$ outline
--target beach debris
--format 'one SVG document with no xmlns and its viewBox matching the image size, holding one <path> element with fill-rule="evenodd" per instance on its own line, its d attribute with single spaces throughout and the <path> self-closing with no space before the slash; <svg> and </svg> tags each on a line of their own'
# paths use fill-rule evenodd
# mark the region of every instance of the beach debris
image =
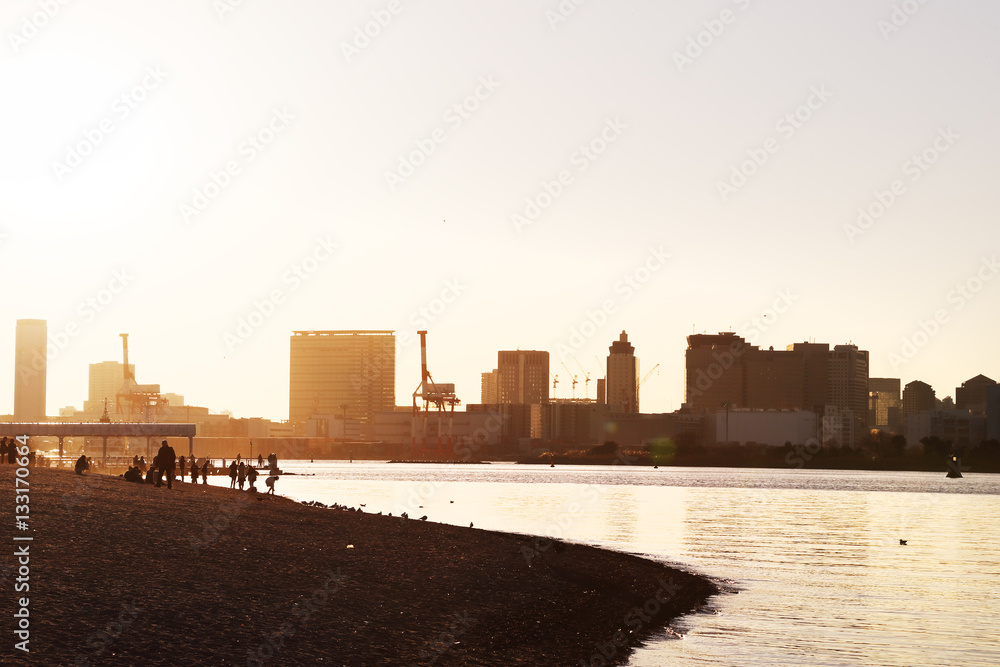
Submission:
<svg viewBox="0 0 1000 667">
<path fill-rule="evenodd" d="M 345 547 L 348 549 L 354 549 L 354 545 L 352 544 L 350 544 Z"/>
<path fill-rule="evenodd" d="M 408 514 L 407 512 L 403 512 L 400 516 L 405 519 L 409 519 Z"/>
</svg>

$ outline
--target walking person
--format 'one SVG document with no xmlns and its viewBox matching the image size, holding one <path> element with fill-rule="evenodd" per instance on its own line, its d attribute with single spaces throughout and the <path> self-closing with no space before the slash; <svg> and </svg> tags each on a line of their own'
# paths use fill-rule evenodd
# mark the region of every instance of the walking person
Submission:
<svg viewBox="0 0 1000 667">
<path fill-rule="evenodd" d="M 167 441 L 163 440 L 159 451 L 156 456 L 156 461 L 158 469 L 166 474 L 167 482 L 167 488 L 171 490 L 176 464 L 176 454 L 172 447 L 169 446 Z M 159 487 L 162 481 L 158 474 L 156 486 Z"/>
<path fill-rule="evenodd" d="M 241 461 L 238 468 L 237 474 L 237 478 L 238 486 L 239 490 L 243 490 L 245 482 L 246 476 L 246 465 Z"/>
<path fill-rule="evenodd" d="M 210 462 L 206 461 L 201 470 L 202 480 L 203 485 L 207 485 L 207 479 L 209 471 Z"/>
<path fill-rule="evenodd" d="M 192 458 L 191 467 L 191 484 L 197 484 L 199 469 L 197 462 L 194 458 Z"/>
<path fill-rule="evenodd" d="M 249 491 L 256 492 L 255 486 L 255 482 L 258 476 L 257 470 L 253 467 L 249 465 L 247 473 L 247 477 L 249 484 Z"/>
<path fill-rule="evenodd" d="M 235 489 L 238 471 L 237 463 L 234 459 L 229 468 L 229 476 L 231 479 L 231 483 L 230 488 Z"/>
<path fill-rule="evenodd" d="M 186 474 L 186 466 L 187 462 L 185 457 L 182 455 L 179 460 L 179 480 L 183 482 L 183 480 Z"/>
</svg>

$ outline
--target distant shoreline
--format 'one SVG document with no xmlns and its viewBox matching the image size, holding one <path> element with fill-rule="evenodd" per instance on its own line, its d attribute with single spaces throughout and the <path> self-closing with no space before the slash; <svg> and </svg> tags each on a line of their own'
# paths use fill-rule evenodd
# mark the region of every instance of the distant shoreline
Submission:
<svg viewBox="0 0 1000 667">
<path fill-rule="evenodd" d="M 658 632 L 674 618 L 700 608 L 719 589 L 708 579 L 639 557 L 583 545 L 408 519 L 308 507 L 291 500 L 207 485 L 175 484 L 170 490 L 102 475 L 78 475 L 62 470 L 32 468 L 30 473 L 32 517 L 32 657 L 47 664 L 190 664 L 326 664 L 514 665 L 590 664 L 595 655 L 608 664 L 624 664 L 633 646 Z M 13 468 L 5 468 L 2 484 L 13 488 Z M 11 641 L 0 648 L 0 656 L 13 655 Z"/>
</svg>

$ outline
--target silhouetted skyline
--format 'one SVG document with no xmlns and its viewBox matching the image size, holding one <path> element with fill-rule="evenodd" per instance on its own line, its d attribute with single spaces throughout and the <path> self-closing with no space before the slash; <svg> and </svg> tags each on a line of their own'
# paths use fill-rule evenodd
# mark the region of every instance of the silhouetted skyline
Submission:
<svg viewBox="0 0 1000 667">
<path fill-rule="evenodd" d="M 396 395 L 407 396 L 419 379 L 418 329 L 426 329 L 436 373 L 454 383 L 463 403 L 475 397 L 497 350 L 538 349 L 575 369 L 574 356 L 593 373 L 620 330 L 627 329 L 644 372 L 661 364 L 642 389 L 642 411 L 669 411 L 683 402 L 683 346 L 687 334 L 731 329 L 763 348 L 810 340 L 850 342 L 872 351 L 871 375 L 926 380 L 944 395 L 976 373 L 999 376 L 1000 353 L 987 343 L 998 326 L 994 165 L 999 149 L 995 46 L 1000 8 L 992 2 L 918 3 L 914 12 L 898 16 L 891 1 L 777 2 L 586 3 L 565 14 L 559 3 L 401 3 L 387 21 L 384 6 L 349 3 L 181 3 L 153 8 L 115 0 L 62 4 L 54 16 L 35 26 L 38 3 L 4 3 L 0 10 L 7 54 L 0 81 L 17 104 L 4 109 L 4 150 L 0 165 L 0 259 L 12 288 L 4 290 L 0 350 L 13 350 L 15 319 L 45 319 L 56 351 L 48 361 L 48 413 L 83 400 L 89 363 L 120 359 L 118 333 L 129 332 L 138 374 L 196 404 L 279 420 L 288 408 L 288 337 L 292 331 L 368 327 L 397 331 Z M 0 405 L 13 406 L 13 383 L 0 382 Z M 0 377 L 12 377 L 13 354 L 0 354 Z"/>
</svg>

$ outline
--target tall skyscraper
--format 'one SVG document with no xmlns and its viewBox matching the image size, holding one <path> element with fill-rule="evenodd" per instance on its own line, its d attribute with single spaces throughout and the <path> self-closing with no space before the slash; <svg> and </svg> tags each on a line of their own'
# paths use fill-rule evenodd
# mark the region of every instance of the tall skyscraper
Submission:
<svg viewBox="0 0 1000 667">
<path fill-rule="evenodd" d="M 497 381 L 497 402 L 501 404 L 540 404 L 549 402 L 549 379 L 550 375 L 549 352 L 541 351 L 517 350 L 519 351 L 498 351 Z"/>
<path fill-rule="evenodd" d="M 335 415 L 371 423 L 375 413 L 395 410 L 395 336 L 393 331 L 378 330 L 295 331 L 290 340 L 289 420 L 300 424 L 314 415 Z"/>
<path fill-rule="evenodd" d="M 14 420 L 26 422 L 44 421 L 46 417 L 47 332 L 47 324 L 45 320 L 24 319 L 16 321 L 15 357 Z"/>
<path fill-rule="evenodd" d="M 116 399 L 124 384 L 124 364 L 116 361 L 107 361 L 89 365 L 89 386 L 88 399 L 84 404 L 84 412 L 103 412 L 106 398 L 109 414 L 115 414 L 116 408 Z M 135 377 L 135 364 L 129 364 L 130 376 Z"/>
<path fill-rule="evenodd" d="M 854 423 L 851 445 L 859 443 L 867 428 L 869 396 L 868 391 L 869 365 L 869 355 L 868 351 L 858 349 L 857 345 L 838 345 L 830 352 L 829 360 L 827 404 L 852 411 Z"/>
<path fill-rule="evenodd" d="M 639 371 L 639 364 L 633 345 L 629 343 L 627 333 L 623 330 L 618 341 L 614 341 L 610 347 L 607 362 L 606 400 L 612 413 L 639 413 L 638 393 Z"/>
</svg>

